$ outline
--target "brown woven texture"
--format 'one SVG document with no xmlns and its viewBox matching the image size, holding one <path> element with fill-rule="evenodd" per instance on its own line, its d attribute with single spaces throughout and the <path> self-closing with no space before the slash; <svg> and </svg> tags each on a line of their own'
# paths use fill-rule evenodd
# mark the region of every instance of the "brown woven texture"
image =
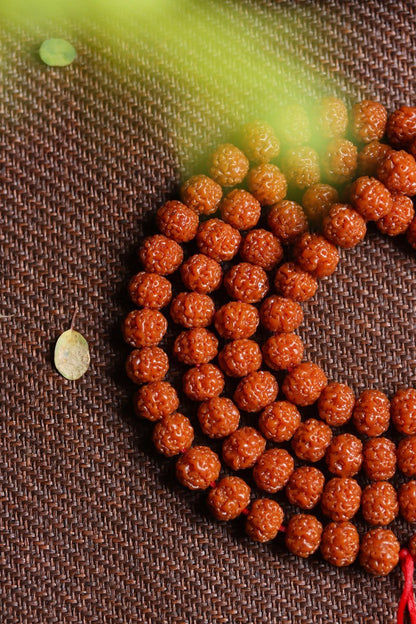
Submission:
<svg viewBox="0 0 416 624">
<path fill-rule="evenodd" d="M 219 93 L 230 98 L 237 87 L 235 68 L 230 66 L 229 81 L 217 85 L 213 50 L 212 98 L 197 85 L 163 59 L 163 48 L 151 50 L 148 41 L 137 42 L 137 53 L 125 65 L 109 59 L 97 26 L 86 37 L 70 32 L 79 54 L 76 62 L 64 71 L 44 67 L 32 52 L 49 33 L 11 25 L 1 29 L 2 91 L 0 102 L 1 307 L 0 556 L 1 621 L 8 624 L 45 623 L 245 624 L 330 622 L 393 623 L 402 585 L 399 567 L 386 579 L 371 579 L 356 566 L 340 571 L 325 564 L 318 555 L 305 562 L 286 553 L 280 537 L 275 545 L 256 545 L 244 537 L 241 522 L 226 525 L 213 521 L 205 511 L 204 497 L 184 490 L 172 477 L 172 461 L 160 459 L 150 447 L 151 427 L 132 416 L 132 388 L 124 373 L 125 349 L 119 323 L 130 306 L 126 292 L 127 281 L 138 268 L 135 252 L 147 215 L 175 193 L 182 168 L 231 129 Z M 366 97 L 376 98 L 390 108 L 413 101 L 416 12 L 413 2 L 217 2 L 206 0 L 203 10 L 214 28 L 222 29 L 221 15 L 246 23 L 241 43 L 259 52 L 266 67 L 270 58 L 290 55 L 298 61 L 291 80 L 308 96 L 316 96 L 318 84 L 350 103 Z M 323 282 L 317 298 L 305 306 L 306 321 L 302 333 L 309 357 L 322 365 L 331 378 L 347 381 L 357 391 L 373 386 L 392 394 L 399 385 L 415 385 L 415 256 L 402 240 L 391 240 L 372 230 L 363 245 L 343 254 L 337 274 Z M 68 327 L 76 304 L 79 309 L 76 326 L 89 340 L 92 356 L 90 371 L 76 383 L 61 379 L 52 365 L 53 345 L 59 333 Z M 258 105 L 255 83 L 238 115 L 255 118 Z M 404 543 L 412 529 L 399 522 L 394 525 Z M 277 74 L 271 88 L 286 90 Z M 128 48 L 134 35 L 127 35 L 124 44 Z"/>
</svg>

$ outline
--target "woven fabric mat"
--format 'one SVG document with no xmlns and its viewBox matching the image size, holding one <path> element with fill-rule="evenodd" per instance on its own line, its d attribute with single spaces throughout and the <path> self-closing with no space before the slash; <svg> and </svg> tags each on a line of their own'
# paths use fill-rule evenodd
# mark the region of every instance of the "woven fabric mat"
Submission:
<svg viewBox="0 0 416 624">
<path fill-rule="evenodd" d="M 1 242 L 0 265 L 1 414 L 0 451 L 0 571 L 1 621 L 8 624 L 50 623 L 231 624 L 317 623 L 393 623 L 402 583 L 399 568 L 386 579 L 370 579 L 355 565 L 346 570 L 333 569 L 316 556 L 305 562 L 286 553 L 283 545 L 256 545 L 245 538 L 240 524 L 226 525 L 213 521 L 205 511 L 204 498 L 182 489 L 172 477 L 172 462 L 158 458 L 150 446 L 151 427 L 133 418 L 131 403 L 132 387 L 123 371 L 127 350 L 121 339 L 120 322 L 129 307 L 125 284 L 138 268 L 135 251 L 148 215 L 175 192 L 181 174 L 203 150 L 221 140 L 236 119 L 251 120 L 261 105 L 261 75 L 230 121 L 219 94 L 229 101 L 238 89 L 238 74 L 230 56 L 229 80 L 216 82 L 214 49 L 211 79 L 201 88 L 191 76 L 145 38 L 132 47 L 133 33 L 127 34 L 111 58 L 98 25 L 81 35 L 74 27 L 67 37 L 77 46 L 78 60 L 67 70 L 47 69 L 32 53 L 51 31 L 11 24 L 1 29 L 0 168 Z M 271 58 L 296 58 L 291 78 L 301 93 L 317 96 L 320 87 L 351 102 L 371 96 L 391 109 L 402 103 L 413 104 L 416 12 L 414 2 L 238 2 L 206 0 L 202 7 L 208 23 L 226 38 L 225 22 L 235 22 L 242 48 L 258 53 L 266 70 Z M 322 365 L 331 378 L 348 381 L 356 391 L 375 386 L 392 394 L 399 385 L 415 385 L 415 256 L 404 243 L 371 231 L 363 245 L 344 254 L 336 275 L 323 281 L 317 299 L 305 306 L 306 322 L 301 332 L 309 357 Z M 89 339 L 92 355 L 91 369 L 78 383 L 66 382 L 52 366 L 53 345 L 59 333 L 68 327 L 76 304 L 79 309 L 76 327 Z M 277 94 L 288 86 L 277 72 L 273 78 Z M 410 530 L 399 522 L 394 526 L 403 541 Z M 188 62 L 194 67 L 203 61 L 200 49 Z M 191 27 L 183 10 L 184 28 Z"/>
</svg>

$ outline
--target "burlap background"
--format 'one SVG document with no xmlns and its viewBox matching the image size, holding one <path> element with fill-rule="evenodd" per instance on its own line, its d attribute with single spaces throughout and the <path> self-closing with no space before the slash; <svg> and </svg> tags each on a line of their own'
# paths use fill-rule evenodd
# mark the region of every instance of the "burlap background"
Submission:
<svg viewBox="0 0 416 624">
<path fill-rule="evenodd" d="M 249 544 L 239 526 L 221 525 L 207 517 L 202 498 L 182 489 L 172 477 L 172 462 L 157 458 L 149 443 L 150 427 L 132 417 L 131 388 L 122 369 L 126 352 L 118 326 L 129 305 L 125 290 L 129 278 L 138 267 L 134 254 L 142 228 L 142 217 L 175 192 L 181 165 L 228 129 L 218 101 L 210 104 L 176 77 L 164 82 L 140 53 L 127 72 L 109 60 L 95 28 L 86 39 L 72 34 L 80 57 L 69 70 L 50 70 L 37 61 L 33 51 L 48 34 L 10 25 L 1 31 L 2 63 L 0 186 L 1 226 L 0 394 L 2 406 L 0 445 L 0 567 L 1 621 L 8 624 L 100 622 L 162 624 L 243 624 L 331 622 L 393 623 L 402 582 L 399 569 L 386 579 L 370 579 L 356 566 L 339 572 L 315 557 L 305 562 L 285 553 L 283 546 Z M 269 52 L 279 54 L 284 49 L 299 58 L 299 73 L 292 78 L 309 93 L 308 76 L 320 74 L 332 83 L 334 92 L 351 102 L 365 96 L 377 98 L 389 107 L 413 102 L 416 10 L 413 2 L 223 2 L 206 1 L 204 7 L 245 16 L 251 7 L 262 20 L 247 24 L 246 41 L 262 41 Z M 404 243 L 371 232 L 363 245 L 343 255 L 337 275 L 323 282 L 318 299 L 305 307 L 307 321 L 302 332 L 310 357 L 321 364 L 332 378 L 348 381 L 357 391 L 372 385 L 392 393 L 399 385 L 415 383 L 414 255 Z M 80 310 L 76 326 L 90 341 L 93 362 L 87 375 L 77 383 L 67 382 L 56 373 L 50 360 L 55 339 L 68 325 L 76 303 Z M 399 523 L 395 525 L 403 541 L 410 530 Z M 253 117 L 256 111 L 255 97 L 247 106 Z M 233 90 L 233 70 L 224 89 Z M 138 52 L 149 52 L 144 41 Z"/>
</svg>

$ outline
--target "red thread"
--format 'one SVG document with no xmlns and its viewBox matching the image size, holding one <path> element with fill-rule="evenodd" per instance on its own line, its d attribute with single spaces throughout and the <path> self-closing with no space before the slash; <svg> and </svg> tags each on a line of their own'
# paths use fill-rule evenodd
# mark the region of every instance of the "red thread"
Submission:
<svg viewBox="0 0 416 624">
<path fill-rule="evenodd" d="M 416 624 L 416 606 L 414 598 L 413 589 L 414 559 L 407 549 L 403 548 L 400 552 L 399 556 L 400 556 L 401 567 L 405 578 L 405 582 L 397 613 L 397 624 L 404 624 L 404 615 L 407 606 L 410 617 L 411 624 Z"/>
<path fill-rule="evenodd" d="M 249 510 L 246 508 L 245 507 L 242 511 L 242 514 L 247 515 L 245 516 L 249 515 Z"/>
<path fill-rule="evenodd" d="M 286 533 L 286 527 L 283 525 L 281 525 L 279 529 L 279 531 L 284 533 L 285 531 Z"/>
<path fill-rule="evenodd" d="M 209 486 L 212 488 L 216 487 L 216 483 L 217 482 L 213 481 L 209 483 Z"/>
</svg>

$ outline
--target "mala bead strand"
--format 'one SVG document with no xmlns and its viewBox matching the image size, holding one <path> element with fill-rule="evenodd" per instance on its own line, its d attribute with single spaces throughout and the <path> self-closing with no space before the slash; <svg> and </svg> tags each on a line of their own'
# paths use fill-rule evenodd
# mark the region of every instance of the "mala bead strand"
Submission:
<svg viewBox="0 0 416 624">
<path fill-rule="evenodd" d="M 304 320 L 301 304 L 315 296 L 319 280 L 334 273 L 339 261 L 339 248 L 350 249 L 364 240 L 368 221 L 374 221 L 381 233 L 391 236 L 403 234 L 416 250 L 416 218 L 411 197 L 416 194 L 416 107 L 402 107 L 388 116 L 382 104 L 368 100 L 356 104 L 349 113 L 341 100 L 329 97 L 319 101 L 312 116 L 317 148 L 307 145 L 311 135 L 305 110 L 285 111 L 293 127 L 290 135 L 281 128 L 284 153 L 278 168 L 272 161 L 280 152 L 280 142 L 271 126 L 258 120 L 244 127 L 242 149 L 229 143 L 220 145 L 210 158 L 210 175 L 195 175 L 182 185 L 179 200 L 166 201 L 156 212 L 157 233 L 144 239 L 137 253 L 143 269 L 131 278 L 128 289 L 132 303 L 139 308 L 127 313 L 122 326 L 123 338 L 132 349 L 126 360 L 126 373 L 138 387 L 134 397 L 135 414 L 155 424 L 152 437 L 156 450 L 170 459 L 178 456 L 175 469 L 178 482 L 192 490 L 208 490 L 207 505 L 215 519 L 229 521 L 246 514 L 245 531 L 253 541 L 268 542 L 284 532 L 287 550 L 301 557 L 308 557 L 320 549 L 323 559 L 338 567 L 350 565 L 358 557 L 363 568 L 372 575 L 386 575 L 401 561 L 408 579 L 416 553 L 415 536 L 403 551 L 393 532 L 386 528 L 399 514 L 407 522 L 416 524 L 416 388 L 400 388 L 390 401 L 382 391 L 366 389 L 356 398 L 348 385 L 328 380 L 323 370 L 313 362 L 303 361 L 304 344 L 294 332 Z M 225 476 L 218 482 L 222 466 L 218 454 L 205 445 L 194 445 L 195 422 L 208 439 L 222 440 L 222 459 L 227 468 L 236 471 L 251 469 L 255 487 L 271 494 L 284 490 L 288 502 L 307 512 L 319 505 L 329 521 L 324 528 L 314 514 L 294 514 L 283 528 L 283 508 L 271 498 L 259 498 L 250 504 L 251 488 L 240 476 Z M 182 375 L 182 396 L 194 402 L 195 421 L 181 413 L 179 397 L 174 385 L 164 379 L 169 371 L 169 356 L 160 346 L 171 322 L 175 330 L 172 355 L 189 369 Z M 360 538 L 351 520 L 360 508 L 365 522 L 372 527 Z M 321 469 L 308 465 L 295 466 L 296 461 L 316 463 L 324 459 L 330 478 L 326 481 Z M 273 373 L 262 369 L 262 364 L 274 371 L 287 371 L 281 385 L 283 397 L 278 401 L 279 385 Z M 408 480 L 396 491 L 390 480 L 397 468 Z M 178 271 L 184 287 L 173 292 L 168 276 Z M 397 445 L 384 436 L 392 423 L 402 437 Z M 318 418 L 302 418 L 298 408 L 315 406 Z M 398 612 L 413 608 L 409 591 L 405 590 Z M 251 416 L 258 426 L 240 426 L 240 410 Z M 352 434 L 332 430 L 350 423 L 364 440 Z M 355 477 L 362 470 L 370 482 L 362 491 Z M 233 399 L 220 395 L 235 378 Z M 223 284 L 217 307 L 210 295 Z M 290 443 L 291 451 L 275 446 L 265 449 L 267 444 Z M 301 204 L 291 198 L 292 190 L 302 191 Z M 345 137 L 347 123 L 356 145 Z M 168 318 L 160 311 L 170 304 Z M 302 123 L 293 125 L 298 116 Z"/>
</svg>

